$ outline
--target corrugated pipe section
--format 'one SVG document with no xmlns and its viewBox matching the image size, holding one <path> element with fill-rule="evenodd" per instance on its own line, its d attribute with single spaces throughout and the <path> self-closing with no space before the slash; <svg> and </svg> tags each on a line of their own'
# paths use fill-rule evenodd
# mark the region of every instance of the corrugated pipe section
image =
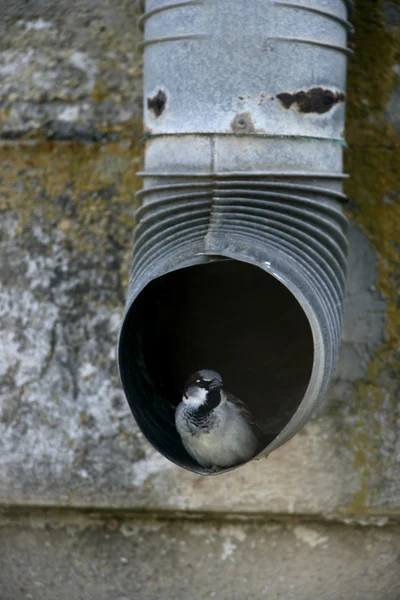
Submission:
<svg viewBox="0 0 400 600">
<path fill-rule="evenodd" d="M 184 450 L 174 424 L 174 408 L 181 401 L 183 383 L 191 373 L 203 367 L 221 372 L 226 389 L 247 403 L 265 435 L 263 456 L 268 454 L 293 436 L 322 402 L 337 359 L 340 338 L 347 249 L 342 166 L 347 46 L 351 2 L 342 0 L 214 0 L 175 2 L 168 0 L 146 0 L 141 21 L 144 30 L 145 164 L 141 207 L 138 212 L 130 287 L 119 340 L 119 363 L 121 379 L 130 407 L 143 433 L 155 448 L 176 464 L 199 473 L 208 474 Z"/>
</svg>

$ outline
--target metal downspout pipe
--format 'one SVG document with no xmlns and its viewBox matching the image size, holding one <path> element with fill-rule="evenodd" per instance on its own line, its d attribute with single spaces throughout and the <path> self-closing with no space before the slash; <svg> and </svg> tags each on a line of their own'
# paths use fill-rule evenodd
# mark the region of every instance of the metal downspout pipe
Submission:
<svg viewBox="0 0 400 600">
<path fill-rule="evenodd" d="M 350 0 L 194 0 L 190 1 L 146 0 L 142 23 L 144 30 L 144 112 L 146 147 L 143 189 L 139 193 L 143 206 L 138 210 L 130 286 L 119 339 L 119 370 L 125 393 L 140 428 L 154 447 L 173 462 L 198 473 L 209 474 L 185 452 L 174 426 L 174 407 L 180 402 L 184 379 L 198 368 L 219 370 L 229 391 L 246 401 L 265 434 L 265 447 L 261 455 L 267 455 L 293 436 L 322 402 L 337 359 L 340 339 L 347 248 L 342 166 L 347 50 L 351 4 Z"/>
</svg>

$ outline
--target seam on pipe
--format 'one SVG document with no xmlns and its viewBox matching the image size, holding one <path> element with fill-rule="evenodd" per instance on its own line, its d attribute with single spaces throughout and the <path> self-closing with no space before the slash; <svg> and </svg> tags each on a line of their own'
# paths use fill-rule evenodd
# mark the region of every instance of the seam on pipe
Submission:
<svg viewBox="0 0 400 600">
<path fill-rule="evenodd" d="M 277 177 L 281 178 L 288 177 L 288 178 L 295 177 L 321 178 L 332 179 L 346 179 L 350 176 L 341 172 L 325 172 L 303 171 L 234 171 L 224 171 L 212 173 L 186 172 L 172 172 L 138 171 L 137 175 L 144 178 L 147 177 L 167 177 L 172 178 L 179 177 L 183 178 L 192 177 L 199 178 L 206 177 L 210 178 L 214 176 L 228 178 L 232 176 L 237 177 Z"/>
<path fill-rule="evenodd" d="M 350 19 L 354 11 L 354 4 L 353 0 L 343 0 L 343 4 L 344 3 L 346 7 L 348 12 L 348 17 L 349 15 Z M 140 8 L 142 12 L 145 12 L 145 0 L 139 0 Z"/>
<path fill-rule="evenodd" d="M 273 0 L 273 4 L 286 7 L 293 8 L 310 12 L 320 15 L 337 22 L 347 29 L 350 32 L 354 32 L 354 28 L 350 22 L 332 13 L 328 12 L 312 7 L 304 5 L 287 2 L 282 1 L 278 0 Z"/>
<path fill-rule="evenodd" d="M 213 185 L 211 195 L 211 204 L 209 212 L 209 219 L 206 232 L 204 238 L 204 247 L 206 250 L 207 244 L 207 240 L 212 230 L 214 217 L 215 205 L 216 198 L 215 197 L 216 192 L 215 185 L 215 175 L 213 178 Z M 215 136 L 211 136 L 211 170 L 214 174 L 215 171 L 216 157 L 216 140 Z"/>
<path fill-rule="evenodd" d="M 196 40 L 209 39 L 211 36 L 204 34 L 192 34 L 188 35 L 176 36 L 171 36 L 160 38 L 155 38 L 144 40 L 137 44 L 137 48 L 144 48 L 150 45 L 165 43 L 189 40 Z"/>
<path fill-rule="evenodd" d="M 300 38 L 278 37 L 272 37 L 268 39 L 292 43 L 299 43 L 313 45 L 342 52 L 348 55 L 353 55 L 354 53 L 352 50 L 344 46 L 340 46 L 316 40 L 313 40 L 305 38 Z"/>
<path fill-rule="evenodd" d="M 341 52 L 349 55 L 353 55 L 353 51 L 347 47 L 335 45 L 320 41 L 303 38 L 294 38 L 269 36 L 264 39 L 265 42 L 273 41 L 295 43 L 318 46 L 327 49 Z M 212 36 L 205 34 L 189 34 L 191 35 L 174 36 L 170 36 L 159 38 L 152 38 L 144 40 L 137 44 L 137 48 L 142 48 L 156 44 L 166 43 L 189 40 L 198 40 L 211 39 Z"/>
<path fill-rule="evenodd" d="M 200 0 L 190 0 L 182 2 L 165 6 L 159 7 L 150 11 L 146 12 L 138 19 L 138 23 L 139 27 L 143 30 L 144 23 L 150 18 L 154 15 L 170 10 L 176 9 L 177 8 L 181 8 L 193 6 L 202 6 L 206 3 Z"/>
<path fill-rule="evenodd" d="M 306 141 L 324 141 L 339 145 L 345 148 L 349 148 L 345 140 L 341 139 L 325 137 L 282 134 L 254 133 L 243 133 L 217 132 L 219 133 L 211 132 L 203 132 L 173 132 L 153 134 L 148 133 L 141 137 L 140 142 L 144 142 L 151 139 L 171 137 L 175 140 L 177 137 L 192 136 L 204 136 L 216 138 L 216 137 L 253 138 L 284 139 L 288 139 Z"/>
</svg>

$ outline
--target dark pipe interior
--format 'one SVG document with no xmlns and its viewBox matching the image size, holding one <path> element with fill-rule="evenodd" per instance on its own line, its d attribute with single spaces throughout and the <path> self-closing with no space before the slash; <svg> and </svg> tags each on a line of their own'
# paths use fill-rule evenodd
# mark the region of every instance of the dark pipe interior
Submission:
<svg viewBox="0 0 400 600">
<path fill-rule="evenodd" d="M 123 383 L 132 410 L 145 435 L 154 446 L 169 458 L 185 467 L 199 471 L 203 470 L 186 454 L 174 425 L 174 408 L 181 400 L 183 386 L 188 376 L 203 367 L 221 372 L 225 388 L 247 403 L 265 435 L 265 446 L 279 433 L 295 412 L 303 397 L 310 379 L 313 361 L 313 341 L 309 323 L 302 308 L 294 297 L 280 282 L 257 267 L 231 260 L 222 260 L 172 272 L 150 283 L 135 301 L 126 319 L 121 336 L 120 353 L 120 366 Z"/>
</svg>

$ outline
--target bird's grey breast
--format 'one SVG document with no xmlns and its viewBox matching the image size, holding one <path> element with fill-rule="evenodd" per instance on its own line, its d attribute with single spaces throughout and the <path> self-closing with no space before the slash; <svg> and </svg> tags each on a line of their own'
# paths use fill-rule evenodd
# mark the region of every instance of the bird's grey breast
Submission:
<svg viewBox="0 0 400 600">
<path fill-rule="evenodd" d="M 178 428 L 194 436 L 208 433 L 218 425 L 218 415 L 213 411 L 205 415 L 199 415 L 196 410 L 182 403 L 177 407 L 176 416 L 176 421 Z"/>
</svg>

